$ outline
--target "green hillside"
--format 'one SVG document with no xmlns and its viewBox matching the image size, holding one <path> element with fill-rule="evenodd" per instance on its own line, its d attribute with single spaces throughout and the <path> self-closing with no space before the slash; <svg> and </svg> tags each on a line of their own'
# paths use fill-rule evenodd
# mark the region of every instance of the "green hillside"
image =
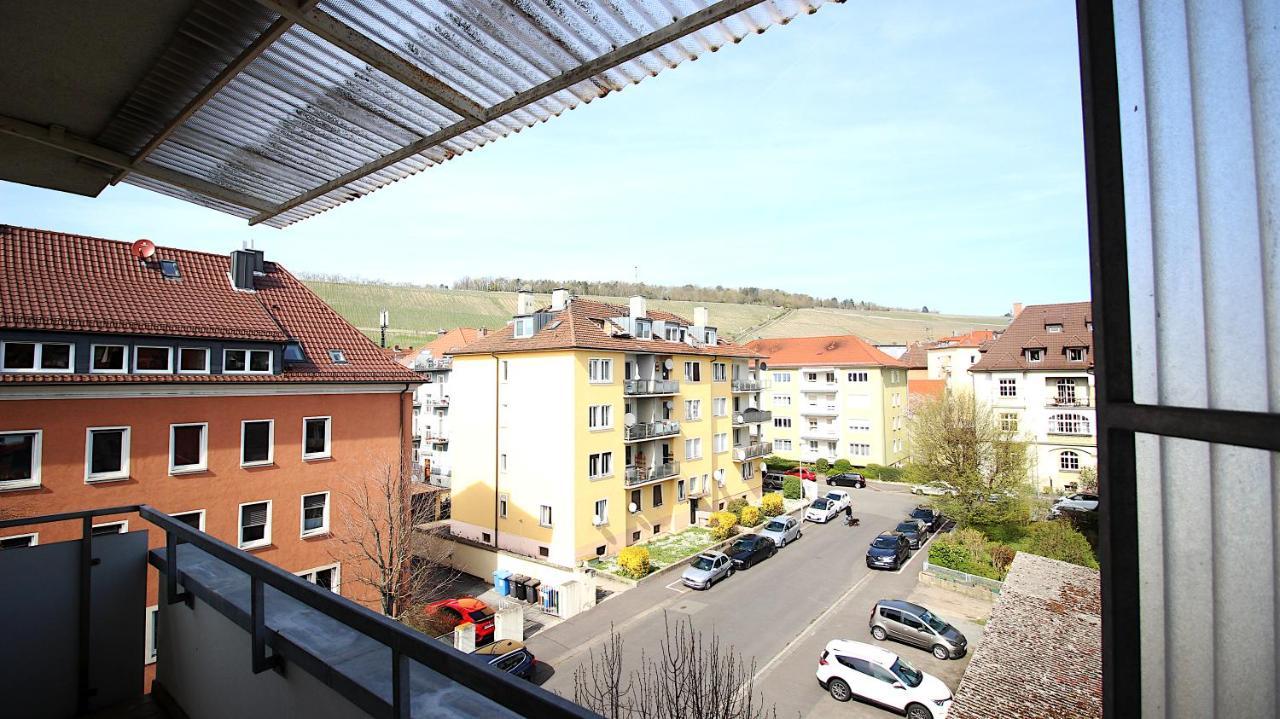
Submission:
<svg viewBox="0 0 1280 719">
<path fill-rule="evenodd" d="M 433 338 L 438 329 L 465 326 L 500 328 L 509 320 L 516 306 L 515 293 L 335 282 L 307 280 L 305 284 L 376 342 L 379 335 L 378 318 L 381 308 L 389 311 L 388 345 L 418 346 Z M 854 333 L 874 342 L 896 342 L 936 337 L 971 329 L 996 329 L 1008 323 L 1004 317 L 942 315 L 900 311 L 869 311 L 816 308 L 789 310 L 762 305 L 651 300 L 648 306 L 691 318 L 694 306 L 707 305 L 712 323 L 726 336 L 746 341 L 758 337 L 805 336 Z M 592 297 L 625 306 L 626 298 Z M 549 296 L 541 295 L 537 302 L 549 303 Z"/>
</svg>

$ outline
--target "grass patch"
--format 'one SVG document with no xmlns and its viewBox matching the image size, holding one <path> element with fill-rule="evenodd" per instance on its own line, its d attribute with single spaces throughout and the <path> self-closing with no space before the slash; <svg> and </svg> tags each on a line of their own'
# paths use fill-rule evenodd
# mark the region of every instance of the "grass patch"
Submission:
<svg viewBox="0 0 1280 719">
<path fill-rule="evenodd" d="M 651 571 L 658 571 L 674 564 L 716 543 L 708 529 L 700 527 L 692 527 L 678 532 L 661 536 L 641 544 L 649 550 Z M 617 555 L 592 559 L 588 563 L 592 568 L 614 574 L 620 574 L 620 568 L 617 562 Z"/>
</svg>

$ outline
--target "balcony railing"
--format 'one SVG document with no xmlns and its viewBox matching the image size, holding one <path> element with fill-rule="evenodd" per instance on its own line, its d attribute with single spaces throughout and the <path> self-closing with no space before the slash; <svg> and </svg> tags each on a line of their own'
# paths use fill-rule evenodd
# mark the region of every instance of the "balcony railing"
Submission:
<svg viewBox="0 0 1280 719">
<path fill-rule="evenodd" d="M 822 382 L 804 382 L 800 383 L 800 388 L 802 392 L 809 393 L 833 393 L 837 391 L 838 387 L 836 383 L 832 382 L 820 381 Z"/>
<path fill-rule="evenodd" d="M 446 394 L 445 396 L 435 397 L 428 396 L 423 398 L 421 403 L 425 406 L 448 407 L 450 403 L 450 398 Z"/>
<path fill-rule="evenodd" d="M 675 380 L 631 379 L 624 381 L 624 394 L 629 396 L 646 395 L 669 395 L 679 393 L 679 382 Z"/>
<path fill-rule="evenodd" d="M 733 416 L 733 424 L 738 425 L 751 424 L 770 421 L 772 417 L 771 411 L 765 411 L 754 408 L 749 408 L 740 412 L 735 412 Z"/>
<path fill-rule="evenodd" d="M 670 420 L 657 420 L 652 422 L 640 423 L 624 427 L 624 441 L 638 441 L 674 435 L 680 433 L 680 425 L 678 421 Z"/>
<path fill-rule="evenodd" d="M 672 461 L 648 467 L 627 466 L 625 474 L 625 485 L 630 486 L 665 479 L 676 476 L 679 472 L 679 462 Z"/>
<path fill-rule="evenodd" d="M 840 413 L 837 405 L 809 405 L 802 408 L 800 412 L 801 416 L 836 416 Z"/>
<path fill-rule="evenodd" d="M 732 381 L 732 391 L 737 393 L 748 392 L 757 392 L 768 388 L 769 384 L 768 380 L 760 379 L 736 379 Z"/>
<path fill-rule="evenodd" d="M 449 357 L 443 358 L 424 358 L 416 360 L 414 364 L 414 369 L 420 371 L 447 370 L 451 369 L 453 359 Z"/>
<path fill-rule="evenodd" d="M 447 443 L 449 440 L 447 432 L 440 430 L 435 430 L 429 432 L 423 436 L 423 440 L 429 443 L 436 444 L 440 444 Z"/>
<path fill-rule="evenodd" d="M 805 439 L 827 440 L 832 441 L 840 439 L 839 434 L 835 428 L 820 428 L 815 429 L 807 428 L 801 430 L 801 437 Z"/>
<path fill-rule="evenodd" d="M 762 442 L 745 445 L 735 445 L 734 450 L 735 461 L 742 462 L 772 454 L 773 446 L 773 442 Z"/>
<path fill-rule="evenodd" d="M 1065 397 L 1060 396 L 1056 397 L 1049 397 L 1046 401 L 1046 407 L 1051 408 L 1084 408 L 1093 407 L 1092 402 L 1086 397 Z"/>
</svg>

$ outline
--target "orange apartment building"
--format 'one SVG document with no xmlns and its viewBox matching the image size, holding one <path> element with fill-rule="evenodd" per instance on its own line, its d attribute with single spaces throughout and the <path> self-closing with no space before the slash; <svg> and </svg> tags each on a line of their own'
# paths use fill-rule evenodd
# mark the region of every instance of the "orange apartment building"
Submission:
<svg viewBox="0 0 1280 719">
<path fill-rule="evenodd" d="M 264 260 L 260 251 L 238 250 L 229 256 L 157 247 L 149 260 L 138 260 L 129 243 L 0 225 L 0 516 L 15 517 L 146 503 L 283 568 L 377 609 L 376 592 L 342 577 L 353 569 L 339 540 L 349 508 L 342 499 L 349 486 L 393 466 L 400 477 L 412 434 L 412 394 L 420 376 L 392 360 L 281 266 Z M 81 529 L 77 521 L 0 531 L 0 549 L 78 538 Z M 134 517 L 100 518 L 98 532 L 149 530 L 149 546 L 163 546 L 165 533 Z M 148 585 L 148 605 L 156 605 L 155 574 Z"/>
</svg>

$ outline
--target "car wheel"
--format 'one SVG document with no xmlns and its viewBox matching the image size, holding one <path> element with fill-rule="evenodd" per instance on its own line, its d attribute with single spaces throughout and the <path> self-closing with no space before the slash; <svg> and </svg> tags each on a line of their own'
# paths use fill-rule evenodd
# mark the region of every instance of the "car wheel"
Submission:
<svg viewBox="0 0 1280 719">
<path fill-rule="evenodd" d="M 906 719 L 932 719 L 932 713 L 923 705 L 917 703 L 913 703 L 907 707 Z"/>
<path fill-rule="evenodd" d="M 940 660 L 946 660 L 950 658 L 950 652 L 942 645 L 938 644 L 933 647 L 932 650 L 933 655 Z"/>
<path fill-rule="evenodd" d="M 887 634 L 883 627 L 879 626 L 874 626 L 871 631 L 872 636 L 878 641 L 885 641 Z"/>
<path fill-rule="evenodd" d="M 828 687 L 829 692 L 834 699 L 841 702 L 848 702 L 852 697 L 852 692 L 849 686 L 844 680 L 836 678 L 831 680 Z"/>
<path fill-rule="evenodd" d="M 784 536 L 780 541 L 779 548 L 787 546 L 786 545 L 786 540 Z"/>
</svg>

